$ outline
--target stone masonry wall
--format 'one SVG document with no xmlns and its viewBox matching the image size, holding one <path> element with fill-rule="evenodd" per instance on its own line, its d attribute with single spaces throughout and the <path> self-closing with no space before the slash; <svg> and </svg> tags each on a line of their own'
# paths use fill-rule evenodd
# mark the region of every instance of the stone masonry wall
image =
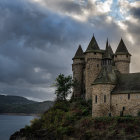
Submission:
<svg viewBox="0 0 140 140">
<path fill-rule="evenodd" d="M 98 53 L 94 54 L 95 53 L 87 53 L 85 57 L 86 64 L 85 71 L 85 79 L 86 95 L 86 100 L 92 99 L 92 84 L 98 75 L 101 69 L 101 64 L 102 54 Z"/>
<path fill-rule="evenodd" d="M 104 84 L 99 84 L 97 85 L 93 85 L 92 88 L 92 116 L 95 117 L 108 116 L 110 112 L 111 109 L 112 111 L 112 107 L 110 103 L 111 99 L 110 101 L 111 97 L 110 99 L 110 93 L 114 87 L 116 85 Z M 96 103 L 96 99 L 97 97 L 97 101 Z M 106 97 L 106 102 L 105 100 Z"/>
<path fill-rule="evenodd" d="M 117 57 L 116 55 L 114 59 L 115 63 L 115 64 L 118 70 L 122 73 L 129 73 L 130 71 L 130 56 L 128 55 L 117 55 Z"/>
<path fill-rule="evenodd" d="M 74 89 L 73 93 L 74 97 L 81 97 L 83 93 L 84 87 L 83 83 L 84 81 L 84 76 L 83 78 L 84 70 L 84 60 L 80 59 L 82 60 L 78 59 L 75 59 L 73 64 L 72 67 L 73 74 L 73 78 L 77 80 L 78 84 Z"/>
<path fill-rule="evenodd" d="M 114 109 L 114 111 L 112 111 L 112 115 L 115 116 L 120 116 L 120 113 L 122 110 L 124 115 L 128 115 L 137 116 L 137 114 L 140 110 L 140 93 L 131 93 L 130 96 L 130 99 L 128 99 L 129 94 L 128 96 L 128 94 L 118 94 L 112 95 L 112 97 L 111 102 Z"/>
</svg>

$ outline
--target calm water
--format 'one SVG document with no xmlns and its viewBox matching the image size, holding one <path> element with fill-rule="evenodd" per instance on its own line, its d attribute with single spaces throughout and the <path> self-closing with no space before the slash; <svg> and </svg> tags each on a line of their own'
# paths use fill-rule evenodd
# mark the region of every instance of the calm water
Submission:
<svg viewBox="0 0 140 140">
<path fill-rule="evenodd" d="M 0 140 L 9 140 L 11 134 L 12 134 L 16 131 L 22 128 L 26 125 L 30 124 L 30 120 L 31 120 L 35 117 L 31 116 L 14 116 L 4 115 L 0 115 Z"/>
</svg>

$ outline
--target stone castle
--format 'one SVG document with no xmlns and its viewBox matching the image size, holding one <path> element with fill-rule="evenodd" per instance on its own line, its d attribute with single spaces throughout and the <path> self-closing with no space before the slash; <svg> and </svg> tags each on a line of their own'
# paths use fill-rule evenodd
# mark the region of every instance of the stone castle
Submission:
<svg viewBox="0 0 140 140">
<path fill-rule="evenodd" d="M 80 45 L 73 59 L 72 69 L 73 73 L 73 78 L 77 80 L 78 82 L 78 86 L 74 88 L 73 94 L 74 98 L 86 98 L 86 100 L 88 100 L 92 99 L 92 116 L 94 117 L 107 116 L 118 116 L 129 115 L 136 116 L 140 110 L 140 73 L 130 73 L 130 67 L 131 55 L 126 47 L 122 38 L 115 53 L 114 54 L 110 45 L 107 39 L 106 45 L 106 49 L 104 50 L 100 49 L 96 40 L 94 36 L 93 36 L 85 52 L 84 53 Z"/>
</svg>

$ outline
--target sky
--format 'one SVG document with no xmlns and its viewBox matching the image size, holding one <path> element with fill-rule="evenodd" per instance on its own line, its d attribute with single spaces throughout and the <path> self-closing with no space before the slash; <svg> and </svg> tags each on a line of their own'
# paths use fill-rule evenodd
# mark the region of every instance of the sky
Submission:
<svg viewBox="0 0 140 140">
<path fill-rule="evenodd" d="M 122 37 L 129 51 L 132 55 L 131 72 L 140 72 L 140 0 L 0 0 L 0 94 L 15 95 L 27 97 L 27 98 L 39 101 L 55 99 L 54 88 L 52 86 L 56 77 L 61 73 L 67 75 L 72 74 L 72 70 L 71 66 L 73 57 L 77 49 L 79 44 L 81 44 L 84 51 L 87 47 L 93 35 L 94 34 L 101 49 L 104 49 L 107 38 L 108 38 L 113 50 L 115 51 Z"/>
</svg>

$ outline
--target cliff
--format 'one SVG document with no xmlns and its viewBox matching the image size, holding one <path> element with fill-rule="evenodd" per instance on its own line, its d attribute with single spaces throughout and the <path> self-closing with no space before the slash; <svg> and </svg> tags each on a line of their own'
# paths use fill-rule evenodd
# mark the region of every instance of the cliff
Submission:
<svg viewBox="0 0 140 140">
<path fill-rule="evenodd" d="M 82 100 L 80 101 L 60 102 L 56 102 L 53 107 L 43 114 L 40 119 L 36 119 L 32 121 L 30 126 L 27 126 L 23 129 L 22 129 L 11 136 L 10 140 L 63 140 L 119 140 L 125 140 L 125 139 L 129 140 L 140 139 L 140 118 L 138 117 L 125 116 L 123 117 L 108 117 L 92 118 L 91 115 L 91 101 L 87 102 Z"/>
</svg>

